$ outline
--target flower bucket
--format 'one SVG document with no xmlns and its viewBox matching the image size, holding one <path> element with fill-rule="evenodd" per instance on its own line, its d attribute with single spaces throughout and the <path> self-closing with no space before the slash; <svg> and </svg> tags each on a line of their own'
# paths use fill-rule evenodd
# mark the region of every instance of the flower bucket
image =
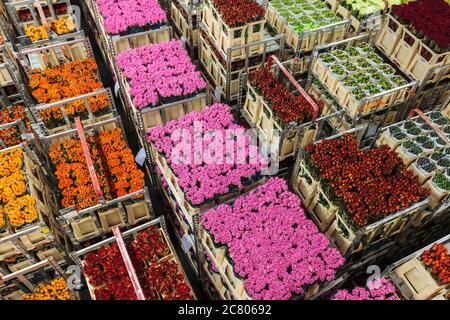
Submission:
<svg viewBox="0 0 450 320">
<path fill-rule="evenodd" d="M 429 189 L 430 189 L 431 193 L 432 199 L 429 205 L 432 209 L 433 209 L 440 205 L 442 199 L 450 194 L 450 191 L 446 190 L 443 189 L 437 186 L 432 180 L 433 179 L 429 179 L 423 186 Z"/>
<path fill-rule="evenodd" d="M 418 177 L 420 184 L 422 185 L 428 181 L 434 174 L 435 173 L 434 171 L 430 172 L 428 172 L 421 168 L 417 163 L 418 162 L 415 162 L 411 164 L 409 168 L 413 171 L 415 176 Z"/>
</svg>

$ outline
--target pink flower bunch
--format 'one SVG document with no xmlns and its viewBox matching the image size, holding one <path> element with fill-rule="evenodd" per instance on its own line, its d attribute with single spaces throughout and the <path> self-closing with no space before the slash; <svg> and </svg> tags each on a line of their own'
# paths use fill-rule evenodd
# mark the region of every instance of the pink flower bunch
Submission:
<svg viewBox="0 0 450 320">
<path fill-rule="evenodd" d="M 228 246 L 228 253 L 234 266 L 234 272 L 244 279 L 244 285 L 247 292 L 253 299 L 261 300 L 285 300 L 304 293 L 308 287 L 318 281 L 330 281 L 334 279 L 336 269 L 344 263 L 344 259 L 337 249 L 331 247 L 329 241 L 324 234 L 320 233 L 314 223 L 306 217 L 299 198 L 288 190 L 286 182 L 279 178 L 271 178 L 263 185 L 258 187 L 255 191 L 236 199 L 233 205 L 220 205 L 215 209 L 208 210 L 201 218 L 201 222 L 217 243 Z"/>
<path fill-rule="evenodd" d="M 177 120 L 170 121 L 164 126 L 159 125 L 149 130 L 147 138 L 149 142 L 153 144 L 158 152 L 165 157 L 188 201 L 195 206 L 199 206 L 214 199 L 219 196 L 232 192 L 241 192 L 244 187 L 261 178 L 260 171 L 267 167 L 267 163 L 260 153 L 256 145 L 251 144 L 250 137 L 245 133 L 245 129 L 234 122 L 229 106 L 217 103 L 200 112 L 192 112 Z"/>
<path fill-rule="evenodd" d="M 114 35 L 127 31 L 134 27 L 144 27 L 164 23 L 167 19 L 166 12 L 162 9 L 157 0 L 96 0 L 100 13 L 104 20 L 104 26 L 107 32 Z M 140 32 L 144 30 L 136 30 Z"/>
<path fill-rule="evenodd" d="M 396 289 L 390 280 L 384 278 L 379 279 L 371 281 L 367 284 L 367 288 L 361 287 L 356 287 L 350 292 L 346 290 L 340 290 L 334 295 L 333 300 L 399 300 L 395 293 Z"/>
<path fill-rule="evenodd" d="M 158 44 L 153 44 L 140 47 L 122 52 L 118 55 L 117 60 L 119 67 L 124 71 L 124 75 L 129 79 L 130 87 L 130 93 L 133 97 L 134 104 L 139 110 L 148 106 L 154 106 L 161 102 L 160 97 L 164 98 L 186 96 L 193 94 L 206 88 L 207 84 L 203 79 L 200 72 L 196 71 L 196 67 L 191 62 L 187 52 L 183 47 L 182 42 L 178 40 L 171 40 L 171 41 Z"/>
</svg>

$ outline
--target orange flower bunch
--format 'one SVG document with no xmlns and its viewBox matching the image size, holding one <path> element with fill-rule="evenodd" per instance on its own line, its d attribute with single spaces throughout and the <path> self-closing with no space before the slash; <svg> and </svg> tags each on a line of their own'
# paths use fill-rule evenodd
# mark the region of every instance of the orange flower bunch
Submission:
<svg viewBox="0 0 450 320">
<path fill-rule="evenodd" d="M 109 131 L 105 131 L 100 134 L 100 142 L 101 148 L 107 159 L 107 163 L 111 174 L 111 178 L 117 197 L 123 196 L 142 189 L 144 185 L 144 173 L 138 169 L 133 155 L 131 151 L 127 146 L 122 134 L 122 130 L 118 128 Z"/>
<path fill-rule="evenodd" d="M 25 30 L 26 35 L 28 35 L 33 43 L 37 41 L 48 39 L 48 34 L 45 27 L 43 26 L 37 26 L 29 25 Z"/>
<path fill-rule="evenodd" d="M 87 165 L 80 141 L 75 139 L 69 139 L 62 143 L 51 146 L 50 151 L 50 156 L 56 168 L 55 173 L 58 179 L 58 187 L 62 192 L 63 197 L 61 203 L 65 208 L 74 206 L 78 209 L 86 208 L 98 204 L 98 200 L 95 194 Z M 95 137 L 87 137 L 87 141 L 96 172 L 97 177 L 105 199 L 109 200 L 112 198 L 108 181 L 106 177 L 106 172 L 103 164 L 98 154 Z"/>
<path fill-rule="evenodd" d="M 70 300 L 71 298 L 69 290 L 66 282 L 64 278 L 58 277 L 49 283 L 45 283 L 38 286 L 33 294 L 23 296 L 21 300 Z"/>
<path fill-rule="evenodd" d="M 87 58 L 44 70 L 32 70 L 30 74 L 30 86 L 34 97 L 41 103 L 51 103 L 93 92 L 104 86 L 97 76 L 97 66 L 93 58 Z M 52 128 L 66 124 L 60 109 L 60 107 L 54 107 L 46 109 L 40 111 L 40 116 L 46 125 Z M 75 116 L 80 116 L 83 120 L 88 116 L 87 111 L 82 100 L 77 100 L 64 106 L 65 111 L 71 121 Z M 108 110 L 109 104 L 106 93 L 88 99 L 91 109 L 95 115 L 100 115 Z"/>
<path fill-rule="evenodd" d="M 27 128 L 31 130 L 29 122 L 27 118 L 25 108 L 21 105 L 16 105 L 18 106 L 13 106 L 5 108 L 0 111 L 0 125 L 7 124 L 13 122 L 17 120 L 22 120 Z M 14 146 L 22 142 L 21 133 L 20 129 L 17 127 L 11 127 L 7 129 L 0 130 L 0 137 L 8 147 Z"/>
<path fill-rule="evenodd" d="M 4 210 L 2 206 L 0 206 L 0 232 L 3 232 L 6 225 L 5 221 Z"/>
<path fill-rule="evenodd" d="M 118 128 L 112 130 L 102 132 L 98 137 L 94 136 L 87 137 L 89 149 L 99 183 L 105 199 L 110 200 L 142 189 L 144 185 L 144 173 L 138 169 L 131 151 L 127 146 L 126 142 L 123 137 L 122 130 Z M 98 201 L 95 195 L 83 151 L 79 140 L 71 139 L 59 144 L 53 145 L 50 149 L 50 156 L 56 168 L 55 173 L 58 179 L 58 186 L 62 193 L 62 206 L 67 207 L 76 206 L 77 209 L 81 209 L 96 205 Z"/>
<path fill-rule="evenodd" d="M 23 171 L 23 150 L 19 148 L 0 153 L 0 200 L 2 204 L 2 212 L 6 212 L 10 225 L 14 227 L 19 227 L 27 223 L 34 223 L 38 218 L 38 214 L 36 208 L 36 201 L 28 192 L 25 175 Z"/>
<path fill-rule="evenodd" d="M 74 31 L 75 29 L 75 25 L 72 19 L 68 16 L 64 16 L 56 20 L 51 23 L 51 29 L 58 35 L 62 35 L 70 33 Z"/>
</svg>

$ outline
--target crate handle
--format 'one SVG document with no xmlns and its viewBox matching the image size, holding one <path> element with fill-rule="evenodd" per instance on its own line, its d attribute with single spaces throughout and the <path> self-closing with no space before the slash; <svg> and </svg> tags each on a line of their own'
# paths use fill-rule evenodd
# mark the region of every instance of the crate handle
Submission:
<svg viewBox="0 0 450 320">
<path fill-rule="evenodd" d="M 75 117 L 76 129 L 77 129 L 81 144 L 84 154 L 89 172 L 92 183 L 96 194 L 98 199 L 99 199 L 100 203 L 104 203 L 103 193 L 102 193 L 98 180 L 93 164 L 91 156 L 89 150 L 84 132 L 84 128 L 82 123 L 80 117 Z"/>
<path fill-rule="evenodd" d="M 450 145 L 450 140 L 442 131 L 442 130 L 435 125 L 420 109 L 416 108 L 412 110 L 411 111 L 408 116 L 408 119 L 412 118 L 414 115 L 415 114 L 416 114 L 424 120 L 440 137 Z"/>
<path fill-rule="evenodd" d="M 131 281 L 138 300 L 146 300 L 143 291 L 141 287 L 134 268 L 125 245 L 122 235 L 118 226 L 114 226 L 112 229 L 115 238 L 123 260 L 125 264 L 127 271 Z"/>
<path fill-rule="evenodd" d="M 271 55 L 268 59 L 268 67 L 270 71 L 270 69 L 273 63 L 276 63 L 280 69 L 300 93 L 308 102 L 308 107 L 309 111 L 311 114 L 313 123 L 315 122 L 318 116 L 319 111 L 319 107 L 318 106 L 315 102 L 293 77 L 290 72 L 286 69 L 275 55 Z M 298 62 L 298 58 L 294 58 L 297 59 Z"/>
</svg>

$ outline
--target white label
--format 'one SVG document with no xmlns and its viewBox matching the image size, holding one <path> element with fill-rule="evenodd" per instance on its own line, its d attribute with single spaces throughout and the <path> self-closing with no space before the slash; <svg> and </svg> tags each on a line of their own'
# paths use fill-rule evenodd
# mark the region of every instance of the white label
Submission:
<svg viewBox="0 0 450 320">
<path fill-rule="evenodd" d="M 182 41 L 183 48 L 184 47 L 186 47 L 186 40 L 187 40 L 183 35 L 180 39 L 180 41 Z"/>
<path fill-rule="evenodd" d="M 146 157 L 146 154 L 144 148 L 141 148 L 137 155 L 136 155 L 135 159 L 136 163 L 138 163 L 141 167 L 145 161 Z"/>
<path fill-rule="evenodd" d="M 182 247 L 185 253 L 186 253 L 192 248 L 193 244 L 189 236 L 185 234 L 182 238 Z"/>
<path fill-rule="evenodd" d="M 217 102 L 220 102 L 221 100 L 221 95 L 222 91 L 220 87 L 216 87 L 214 91 L 214 95 Z"/>
<path fill-rule="evenodd" d="M 22 133 L 21 136 L 22 139 L 25 140 L 33 140 L 34 137 L 33 134 L 29 133 Z"/>
<path fill-rule="evenodd" d="M 117 98 L 119 90 L 120 89 L 119 84 L 116 80 L 114 87 L 114 92 Z"/>
</svg>

